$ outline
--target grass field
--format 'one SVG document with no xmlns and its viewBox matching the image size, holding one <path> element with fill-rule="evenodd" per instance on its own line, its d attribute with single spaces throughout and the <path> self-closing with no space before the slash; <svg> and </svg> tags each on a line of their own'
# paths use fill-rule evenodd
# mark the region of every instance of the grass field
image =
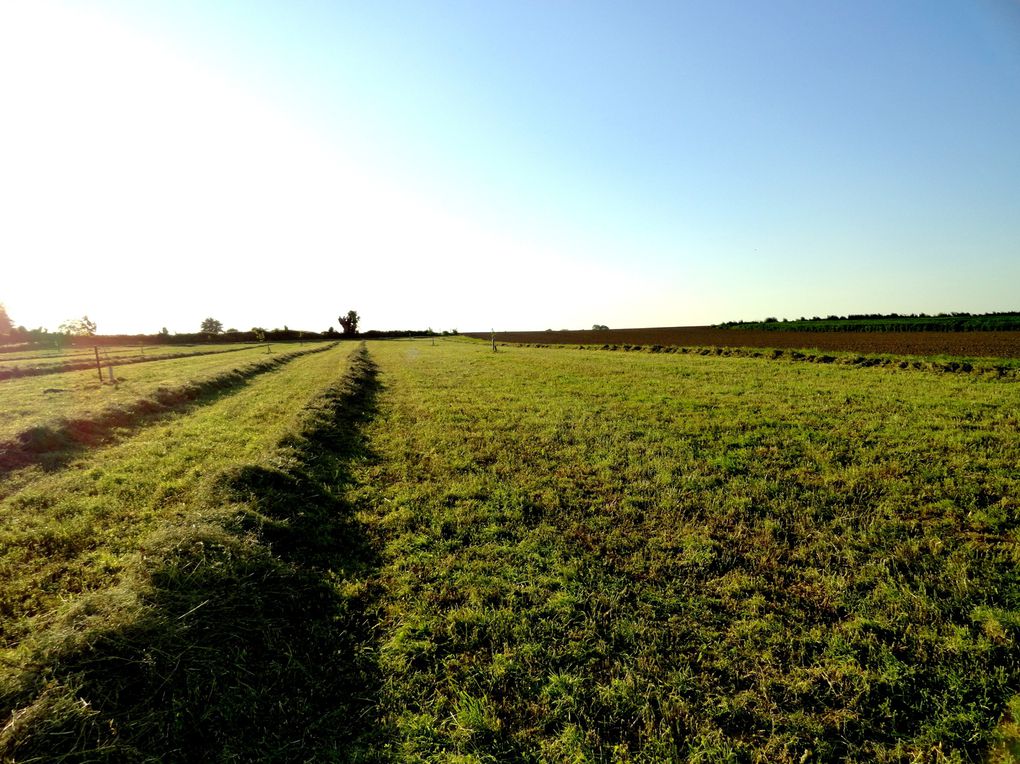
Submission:
<svg viewBox="0 0 1020 764">
<path fill-rule="evenodd" d="M 256 535 L 273 537 L 279 555 L 287 540 L 308 556 L 337 520 L 329 517 L 303 532 L 315 492 L 309 475 L 303 475 L 305 440 L 316 435 L 315 404 L 344 376 L 348 349 L 335 349 L 298 358 L 188 416 L 151 427 L 119 445 L 90 454 L 63 471 L 42 477 L 0 503 L 0 699 L 7 720 L 0 729 L 0 758 L 28 759 L 196 759 L 213 748 L 258 751 L 257 728 L 284 729 L 287 714 L 308 711 L 299 652 L 310 636 L 324 637 L 309 649 L 324 666 L 342 638 L 334 612 L 321 612 L 327 623 L 298 619 L 301 611 L 324 606 L 323 583 L 295 571 L 257 542 Z M 296 491 L 289 527 L 286 512 L 243 500 L 251 484 Z M 333 714 L 345 704 L 331 695 Z M 272 686 L 274 671 L 287 690 Z M 292 624 L 308 627 L 309 634 L 295 633 Z"/>
<path fill-rule="evenodd" d="M 0 671 L 0 758 L 56 757 L 380 761 L 1009 761 L 1020 711 L 1020 472 L 1020 388 L 1016 379 L 909 368 L 797 363 L 762 358 L 501 347 L 465 340 L 372 342 L 341 365 L 349 346 L 292 360 L 224 393 L 221 398 L 148 427 L 24 484 L 0 503 Z"/>
<path fill-rule="evenodd" d="M 0 381 L 15 378 L 47 375 L 72 371 L 91 370 L 98 380 L 95 361 L 95 354 L 92 348 L 69 348 L 58 352 L 51 350 L 39 350 L 0 356 Z M 100 363 L 107 377 L 107 366 L 113 365 L 116 371 L 119 367 L 158 360 L 243 351 L 252 354 L 266 351 L 266 346 L 260 343 L 235 343 L 228 344 L 137 346 L 104 346 L 99 349 Z M 292 349 L 295 343 L 278 343 L 275 350 L 286 352 Z"/>
<path fill-rule="evenodd" d="M 76 371 L 38 377 L 19 378 L 0 382 L 3 406 L 0 410 L 0 472 L 36 462 L 59 462 L 78 446 L 102 440 L 115 429 L 135 426 L 143 417 L 161 414 L 169 407 L 192 401 L 198 397 L 237 384 L 246 378 L 269 370 L 299 354 L 321 350 L 327 345 L 314 345 L 271 354 L 250 352 L 200 355 L 134 365 L 118 371 L 115 384 L 100 384 L 96 371 Z"/>
<path fill-rule="evenodd" d="M 252 349 L 258 346 L 252 343 L 231 343 L 233 344 L 165 345 L 104 345 L 99 348 L 100 357 L 105 363 L 106 359 L 118 360 L 127 357 L 143 357 L 153 359 L 171 357 L 176 357 L 204 352 L 228 352 L 233 350 Z M 4 354 L 0 354 L 0 371 L 34 363 L 58 363 L 76 361 L 94 362 L 94 347 L 68 347 L 59 350 L 51 348 L 19 351 Z"/>
<path fill-rule="evenodd" d="M 1020 501 L 1020 389 L 1017 385 L 919 372 L 788 364 L 752 359 L 518 349 L 393 344 L 375 347 L 387 404 L 368 430 L 380 460 L 361 476 L 361 502 L 385 543 L 382 723 L 403 758 L 472 754 L 484 759 L 573 759 L 892 760 L 980 755 L 1018 687 L 1016 632 L 1020 592 L 1016 522 Z"/>
</svg>

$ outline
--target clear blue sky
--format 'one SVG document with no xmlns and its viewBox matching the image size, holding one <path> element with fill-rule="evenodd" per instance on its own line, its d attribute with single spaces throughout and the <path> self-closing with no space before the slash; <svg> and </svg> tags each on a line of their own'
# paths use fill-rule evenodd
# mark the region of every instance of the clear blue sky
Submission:
<svg viewBox="0 0 1020 764">
<path fill-rule="evenodd" d="M 534 329 L 704 324 L 732 319 L 873 312 L 1020 310 L 1020 3 L 1010 2 L 511 2 L 109 2 L 12 4 L 0 11 L 0 83 L 9 103 L 0 132 L 0 161 L 16 168 L 0 180 L 0 204 L 15 224 L 0 228 L 0 257 L 15 262 L 0 281 L 0 297 L 16 323 L 55 327 L 62 319 L 88 312 L 104 331 L 191 331 L 209 314 L 241 329 L 255 324 L 323 329 L 349 308 L 360 310 L 366 328 Z"/>
</svg>

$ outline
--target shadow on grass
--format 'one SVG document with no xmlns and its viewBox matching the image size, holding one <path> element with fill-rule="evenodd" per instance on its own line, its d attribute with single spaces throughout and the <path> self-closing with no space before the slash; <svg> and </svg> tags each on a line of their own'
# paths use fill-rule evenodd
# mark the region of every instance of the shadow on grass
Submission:
<svg viewBox="0 0 1020 764">
<path fill-rule="evenodd" d="M 190 382 L 174 388 L 159 388 L 149 396 L 126 404 L 111 406 L 89 417 L 63 419 L 51 424 L 35 426 L 27 429 L 11 440 L 0 443 L 0 476 L 25 467 L 38 465 L 47 470 L 59 469 L 89 448 L 113 442 L 127 431 L 136 431 L 163 420 L 166 416 L 180 414 L 199 406 L 211 404 L 233 392 L 254 377 L 273 370 L 302 355 L 321 352 L 334 346 L 330 345 L 278 356 L 233 369 L 201 382 Z"/>
<path fill-rule="evenodd" d="M 37 672 L 25 675 L 17 697 L 0 697 L 0 706 L 15 709 L 0 732 L 0 759 L 57 761 L 136 760 L 346 761 L 354 758 L 349 745 L 370 728 L 378 679 L 372 646 L 371 581 L 379 562 L 351 508 L 342 498 L 352 461 L 371 458 L 360 427 L 373 416 L 378 385 L 375 368 L 363 348 L 355 352 L 349 374 L 311 409 L 302 430 L 281 444 L 276 467 L 241 465 L 218 476 L 209 491 L 214 504 L 229 507 L 229 521 L 165 529 L 146 543 L 145 560 L 134 582 L 81 603 L 65 616 L 64 636 L 36 653 Z"/>
</svg>

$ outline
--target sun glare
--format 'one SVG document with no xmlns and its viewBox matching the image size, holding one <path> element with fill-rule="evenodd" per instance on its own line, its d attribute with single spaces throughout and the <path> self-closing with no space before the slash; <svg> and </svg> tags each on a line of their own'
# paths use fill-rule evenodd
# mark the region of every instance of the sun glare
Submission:
<svg viewBox="0 0 1020 764">
<path fill-rule="evenodd" d="M 272 321 L 274 294 L 301 289 L 304 305 L 354 299 L 354 283 L 360 304 L 387 304 L 395 321 L 416 325 L 434 320 L 436 306 L 452 300 L 478 308 L 506 327 L 520 321 L 520 306 L 505 296 L 521 288 L 555 305 L 557 284 L 567 280 L 584 288 L 598 269 L 583 266 L 555 251 L 486 230 L 379 175 L 337 149 L 344 141 L 311 133 L 234 83 L 163 45 L 93 11 L 36 3 L 7 5 L 2 12 L 0 54 L 6 98 L 19 117 L 0 125 L 5 179 L 0 186 L 6 223 L 0 237 L 5 254 L 4 281 L 15 289 L 5 298 L 18 323 L 54 326 L 66 317 L 89 313 L 105 332 L 154 331 L 164 324 L 183 331 L 213 310 L 232 323 Z M 300 254 L 302 271 L 286 274 L 276 267 Z M 545 273 L 542 284 L 528 283 L 527 271 Z"/>
</svg>

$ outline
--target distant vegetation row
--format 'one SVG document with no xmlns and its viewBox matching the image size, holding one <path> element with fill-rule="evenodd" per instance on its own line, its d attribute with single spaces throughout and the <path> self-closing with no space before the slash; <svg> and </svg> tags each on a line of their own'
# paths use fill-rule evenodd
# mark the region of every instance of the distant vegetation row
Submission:
<svg viewBox="0 0 1020 764">
<path fill-rule="evenodd" d="M 99 335 L 96 323 L 87 316 L 64 321 L 54 333 L 43 327 L 29 329 L 22 325 L 16 325 L 0 302 L 0 353 L 14 352 L 35 349 L 104 346 L 179 345 L 202 343 L 282 342 L 287 341 L 334 340 L 342 338 L 375 339 L 458 335 L 458 330 L 435 332 L 430 328 L 422 330 L 371 330 L 359 332 L 360 317 L 355 310 L 349 311 L 338 318 L 342 333 L 331 326 L 322 332 L 302 330 L 292 330 L 288 327 L 269 329 L 254 327 L 247 331 L 224 327 L 222 322 L 212 317 L 202 320 L 198 332 L 172 333 L 165 327 L 157 334 L 135 334 Z"/>
<path fill-rule="evenodd" d="M 324 332 L 301 331 L 286 329 L 242 331 L 229 331 L 216 334 L 198 332 L 194 333 L 72 336 L 53 332 L 30 330 L 22 336 L 11 336 L 8 341 L 12 343 L 0 347 L 0 353 L 12 352 L 29 348 L 61 347 L 123 346 L 140 345 L 183 345 L 199 343 L 223 343 L 334 340 L 351 336 L 331 329 Z M 418 331 L 412 330 L 395 330 L 389 331 L 371 330 L 353 335 L 359 339 L 374 339 L 447 335 L 449 332 L 436 332 L 427 329 Z"/>
<path fill-rule="evenodd" d="M 301 331 L 288 329 L 267 330 L 255 328 L 250 331 L 228 331 L 214 334 L 199 332 L 192 333 L 117 335 L 86 335 L 76 336 L 42 330 L 30 330 L 23 333 L 13 333 L 5 339 L 11 344 L 0 344 L 0 354 L 32 349 L 56 347 L 61 348 L 75 347 L 112 346 L 190 345 L 201 343 L 215 343 L 230 344 L 246 342 L 272 342 L 334 340 L 352 337 L 331 328 L 324 332 Z M 418 330 L 370 330 L 353 335 L 357 340 L 457 335 L 457 330 L 437 332 L 430 329 Z"/>
<path fill-rule="evenodd" d="M 1020 312 L 1004 312 L 981 314 L 972 314 L 964 312 L 954 312 L 935 315 L 919 314 L 902 315 L 894 313 L 886 315 L 870 314 L 805 318 L 790 320 L 770 317 L 760 322 L 733 321 L 722 323 L 717 327 L 746 330 L 841 332 L 949 331 L 985 331 L 1020 330 Z"/>
</svg>

